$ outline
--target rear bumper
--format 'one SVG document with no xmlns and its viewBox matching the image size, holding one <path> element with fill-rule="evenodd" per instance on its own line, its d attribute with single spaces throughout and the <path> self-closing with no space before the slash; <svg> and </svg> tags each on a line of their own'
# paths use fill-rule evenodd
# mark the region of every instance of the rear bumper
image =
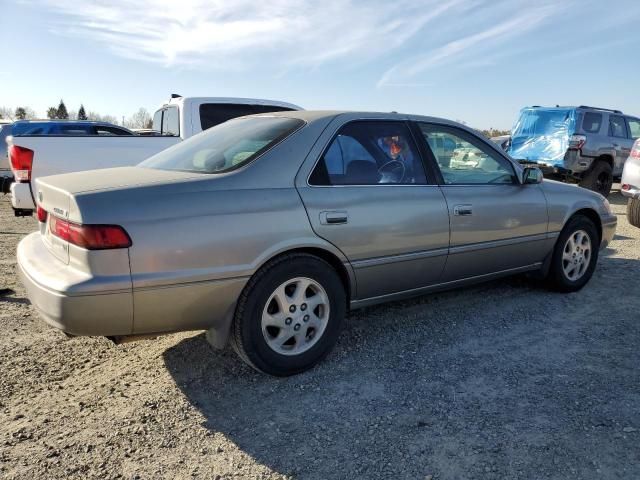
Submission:
<svg viewBox="0 0 640 480">
<path fill-rule="evenodd" d="M 534 160 L 519 160 L 520 164 L 537 166 L 543 172 L 544 176 L 551 178 L 560 178 L 564 179 L 572 177 L 578 179 L 587 171 L 591 168 L 594 158 L 581 155 L 580 151 L 572 150 L 568 150 L 564 159 L 556 161 Z"/>
<path fill-rule="evenodd" d="M 39 233 L 35 232 L 24 238 L 18 245 L 17 258 L 19 274 L 30 300 L 43 320 L 51 326 L 70 334 L 80 336 L 124 336 L 136 334 L 158 334 L 180 331 L 210 329 L 220 347 L 225 345 L 235 310 L 236 302 L 249 277 L 240 277 L 145 288 L 123 288 L 122 277 L 91 276 L 59 261 L 45 246 Z"/>
<path fill-rule="evenodd" d="M 623 196 L 630 198 L 640 199 L 640 159 L 631 157 L 625 163 L 621 181 L 622 186 L 621 188 L 621 192 Z"/>
<path fill-rule="evenodd" d="M 46 323 L 69 334 L 98 336 L 109 335 L 128 335 L 132 333 L 133 323 L 133 302 L 131 290 L 109 291 L 87 294 L 69 292 L 80 285 L 84 288 L 90 288 L 91 282 L 100 283 L 102 289 L 106 286 L 104 280 L 94 280 L 90 277 L 56 260 L 43 244 L 39 233 L 35 232 L 23 239 L 18 246 L 17 257 L 19 275 L 31 302 Z"/>
<path fill-rule="evenodd" d="M 31 188 L 29 183 L 19 183 L 15 182 L 10 185 L 11 200 L 12 208 L 20 210 L 35 210 L 35 205 L 31 193 Z"/>
</svg>

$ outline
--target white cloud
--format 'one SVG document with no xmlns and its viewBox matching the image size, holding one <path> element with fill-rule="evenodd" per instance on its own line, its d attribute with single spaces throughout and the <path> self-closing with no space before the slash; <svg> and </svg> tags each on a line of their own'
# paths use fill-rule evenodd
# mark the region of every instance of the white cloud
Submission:
<svg viewBox="0 0 640 480">
<path fill-rule="evenodd" d="M 73 0 L 31 0 L 54 14 L 51 29 L 56 33 L 84 38 L 97 42 L 119 56 L 174 66 L 202 66 L 214 69 L 218 67 L 242 69 L 269 56 L 280 68 L 301 65 L 314 67 L 329 61 L 348 58 L 356 64 L 386 54 L 401 46 L 417 34 L 428 24 L 449 10 L 469 0 L 428 0 L 419 2 L 408 0 L 385 1 L 329 0 L 318 2 L 311 0 L 272 0 L 261 2 L 245 0 L 99 0 L 80 2 Z"/>
<path fill-rule="evenodd" d="M 452 64 L 469 67 L 486 66 L 490 65 L 495 61 L 491 58 L 481 56 L 495 47 L 499 44 L 503 44 L 540 26 L 547 20 L 554 17 L 564 7 L 560 4 L 549 4 L 547 5 L 520 8 L 516 13 L 506 20 L 496 23 L 491 26 L 455 39 L 437 48 L 429 49 L 424 53 L 404 60 L 385 71 L 377 83 L 378 87 L 392 86 L 398 83 L 409 82 L 417 76 L 433 68 Z M 463 32 L 467 27 L 471 33 L 473 26 L 461 21 L 460 25 Z M 500 12 L 500 4 L 496 4 L 496 11 Z"/>
</svg>

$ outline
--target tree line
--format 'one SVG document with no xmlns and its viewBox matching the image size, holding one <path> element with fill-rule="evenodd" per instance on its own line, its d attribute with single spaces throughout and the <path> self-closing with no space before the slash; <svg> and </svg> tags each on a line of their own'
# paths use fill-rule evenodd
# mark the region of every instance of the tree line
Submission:
<svg viewBox="0 0 640 480">
<path fill-rule="evenodd" d="M 118 118 L 112 115 L 103 115 L 93 111 L 87 111 L 82 103 L 78 110 L 68 110 L 62 98 L 57 107 L 53 106 L 47 109 L 46 116 L 49 119 L 74 120 L 85 120 L 100 121 L 114 124 L 118 124 Z M 8 107 L 0 107 L 0 119 L 13 121 L 22 120 L 33 120 L 39 117 L 32 108 L 25 106 L 19 106 L 14 110 Z M 152 128 L 152 119 L 149 113 L 145 108 L 141 107 L 138 111 L 129 117 L 124 122 L 124 126 L 130 128 Z"/>
</svg>

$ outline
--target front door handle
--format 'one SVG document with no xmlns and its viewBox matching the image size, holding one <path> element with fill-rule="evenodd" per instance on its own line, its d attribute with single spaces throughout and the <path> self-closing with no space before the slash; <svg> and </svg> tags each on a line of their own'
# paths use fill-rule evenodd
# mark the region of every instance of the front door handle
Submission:
<svg viewBox="0 0 640 480">
<path fill-rule="evenodd" d="M 320 224 L 330 225 L 345 224 L 348 222 L 348 215 L 346 211 L 321 211 L 320 214 Z"/>
<path fill-rule="evenodd" d="M 464 204 L 466 205 L 455 205 L 453 211 L 454 211 L 454 215 L 459 216 L 465 216 L 472 215 L 473 211 L 472 205 L 468 204 Z"/>
</svg>

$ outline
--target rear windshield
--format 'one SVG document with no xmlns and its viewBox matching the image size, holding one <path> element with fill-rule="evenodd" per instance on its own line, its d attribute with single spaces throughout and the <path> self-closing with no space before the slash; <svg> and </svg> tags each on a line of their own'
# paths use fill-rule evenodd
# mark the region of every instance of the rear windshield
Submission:
<svg viewBox="0 0 640 480">
<path fill-rule="evenodd" d="M 142 162 L 139 166 L 159 169 L 206 173 L 224 173 L 241 167 L 268 150 L 274 145 L 300 127 L 304 122 L 298 119 L 278 117 L 249 117 L 236 119 L 223 123 L 159 153 Z"/>
<path fill-rule="evenodd" d="M 224 122 L 237 117 L 261 113 L 265 113 L 292 110 L 289 108 L 276 106 L 266 105 L 232 104 L 219 104 L 209 103 L 207 104 L 202 104 L 199 109 L 202 130 L 205 130 Z"/>
<path fill-rule="evenodd" d="M 523 136 L 531 137 L 536 136 L 552 136 L 572 130 L 574 125 L 574 109 L 530 109 L 522 111 L 521 115 L 512 132 L 512 137 Z"/>
</svg>

